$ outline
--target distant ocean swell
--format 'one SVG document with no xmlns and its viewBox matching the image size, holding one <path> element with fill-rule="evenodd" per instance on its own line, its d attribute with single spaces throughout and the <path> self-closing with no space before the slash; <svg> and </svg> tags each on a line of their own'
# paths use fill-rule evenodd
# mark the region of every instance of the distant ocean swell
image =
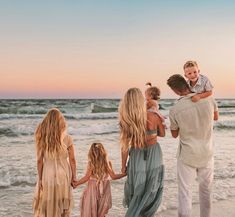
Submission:
<svg viewBox="0 0 235 217">
<path fill-rule="evenodd" d="M 235 128 L 235 121 L 231 121 L 233 120 L 229 121 L 228 120 L 226 121 L 217 121 L 215 124 L 215 129 L 222 130 L 224 129 L 229 130 L 234 130 Z"/>
<path fill-rule="evenodd" d="M 104 113 L 100 114 L 102 113 L 97 114 L 93 113 L 82 113 L 78 115 L 69 115 L 65 114 L 65 118 L 67 119 L 82 120 L 91 120 L 108 119 L 116 119 L 118 118 L 118 114 L 114 112 L 110 113 Z"/>
<path fill-rule="evenodd" d="M 70 127 L 69 131 L 73 134 L 77 135 L 93 135 L 91 134 L 97 135 L 101 135 L 119 133 L 119 129 L 118 124 L 106 126 L 105 124 L 101 124 L 98 126 L 84 126 L 78 129 L 79 128 L 74 128 Z M 33 135 L 35 130 L 32 126 L 30 127 L 26 127 L 14 126 L 14 128 L 9 126 L 9 127 L 0 126 L 0 137 L 12 137 L 27 136 L 31 136 Z M 214 128 L 216 130 L 234 130 L 235 128 L 235 121 L 219 121 L 215 123 Z M 116 119 L 116 117 L 107 117 L 99 118 L 91 117 L 89 118 L 83 118 L 86 119 L 94 120 L 103 119 Z M 79 118 L 75 120 L 82 120 Z"/>
<path fill-rule="evenodd" d="M 119 129 L 118 124 L 109 123 L 105 123 L 99 124 L 101 123 L 97 124 L 91 124 L 93 125 L 86 124 L 79 128 L 80 127 L 75 127 L 69 126 L 69 131 L 71 134 L 72 135 L 101 135 L 118 133 L 119 131 Z M 2 126 L 0 126 L 0 138 L 5 136 L 6 137 L 12 137 L 29 136 L 33 136 L 35 131 L 35 128 L 32 126 L 21 126 L 15 125 L 14 127 L 10 126 L 6 127 Z"/>
<path fill-rule="evenodd" d="M 13 137 L 24 136 L 33 135 L 35 129 L 34 129 L 31 127 L 25 127 L 27 128 L 19 127 L 17 129 L 17 127 L 13 129 L 12 127 L 4 127 L 0 126 L 0 137 L 4 136 L 9 137 Z"/>
<path fill-rule="evenodd" d="M 11 107 L 9 108 L 0 108 L 0 114 L 45 114 L 47 111 L 47 109 L 41 108 L 30 107 L 26 109 Z"/>
<path fill-rule="evenodd" d="M 20 170 L 17 168 L 13 167 L 3 168 L 0 167 L 0 189 L 3 188 L 8 188 L 12 186 L 34 186 L 36 182 L 36 175 L 32 169 L 30 170 L 27 168 L 21 168 Z"/>
<path fill-rule="evenodd" d="M 64 114 L 65 118 L 69 120 L 91 120 L 108 119 L 116 119 L 118 116 L 118 114 L 113 112 L 111 113 L 98 113 L 100 114 L 93 113 L 89 113 L 71 114 Z M 0 120 L 15 119 L 40 119 L 46 114 L 44 113 L 43 115 L 35 114 L 25 115 L 27 114 L 0 114 Z"/>
<path fill-rule="evenodd" d="M 19 169 L 14 167 L 8 168 L 1 168 L 0 166 L 0 189 L 3 188 L 8 188 L 12 186 L 34 186 L 36 182 L 37 177 L 35 173 L 31 170 L 26 169 L 28 168 L 23 168 Z M 215 180 L 222 180 L 231 179 L 235 178 L 235 171 L 232 169 L 235 167 L 231 167 L 221 170 L 222 169 L 219 170 L 215 169 Z M 170 183 L 175 182 L 175 179 L 167 179 L 166 177 L 165 182 Z"/>
</svg>

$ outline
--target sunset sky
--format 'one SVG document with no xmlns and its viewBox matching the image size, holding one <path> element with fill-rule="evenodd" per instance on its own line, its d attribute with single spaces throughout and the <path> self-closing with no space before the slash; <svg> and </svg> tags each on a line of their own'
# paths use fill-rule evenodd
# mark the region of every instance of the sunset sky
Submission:
<svg viewBox="0 0 235 217">
<path fill-rule="evenodd" d="M 146 81 L 150 81 L 161 89 L 163 98 L 176 97 L 166 84 L 167 77 L 178 72 L 183 75 L 182 65 L 188 60 L 196 60 L 200 67 L 201 73 L 209 77 L 214 86 L 214 93 L 215 97 L 235 98 L 235 1 L 221 0 L 188 1 L 128 0 L 120 1 L 116 0 L 78 1 L 80 0 L 54 1 L 10 0 L 12 1 L 0 1 L 0 98 L 120 98 L 128 88 L 136 86 L 144 90 Z"/>
</svg>

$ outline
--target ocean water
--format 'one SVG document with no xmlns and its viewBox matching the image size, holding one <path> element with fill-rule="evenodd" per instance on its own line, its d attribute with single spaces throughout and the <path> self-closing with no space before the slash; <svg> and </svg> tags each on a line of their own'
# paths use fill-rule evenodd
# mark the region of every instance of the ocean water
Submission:
<svg viewBox="0 0 235 217">
<path fill-rule="evenodd" d="M 87 154 L 91 143 L 95 141 L 99 141 L 103 143 L 108 153 L 109 159 L 113 162 L 113 166 L 116 171 L 120 171 L 120 151 L 117 106 L 118 108 L 119 100 L 113 99 L 76 99 L 54 100 L 0 100 L 0 210 L 0 217 L 25 217 L 32 216 L 32 201 L 37 178 L 36 161 L 34 138 L 34 132 L 37 125 L 42 119 L 47 110 L 53 107 L 59 108 L 64 114 L 68 124 L 68 132 L 73 138 L 75 147 L 77 166 L 77 175 L 79 179 L 84 174 L 87 163 Z M 235 122 L 235 99 L 219 99 L 218 101 L 220 116 L 219 121 L 215 123 L 214 132 L 215 154 L 215 173 L 213 195 L 213 201 L 224 200 L 235 196 Z M 178 139 L 172 139 L 168 128 L 166 137 L 159 139 L 162 149 L 166 171 L 163 201 L 159 210 L 173 209 L 177 208 L 176 156 L 176 152 L 178 143 Z M 113 206 L 108 215 L 108 216 L 123 217 L 126 210 L 122 205 L 123 193 L 123 189 L 125 178 L 111 182 L 112 188 Z M 72 214 L 73 217 L 79 216 L 79 200 L 84 185 L 74 190 L 74 195 L 75 205 Z M 162 115 L 168 116 L 169 109 L 173 104 L 175 100 L 169 99 L 164 99 L 160 101 Z M 198 203 L 197 182 L 194 183 L 193 203 Z M 169 120 L 167 119 L 167 124 L 169 127 Z"/>
</svg>

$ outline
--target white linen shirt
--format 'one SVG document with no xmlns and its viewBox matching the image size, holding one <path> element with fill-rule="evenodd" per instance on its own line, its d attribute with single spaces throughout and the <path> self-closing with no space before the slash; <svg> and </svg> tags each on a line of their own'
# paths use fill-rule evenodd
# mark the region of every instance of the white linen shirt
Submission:
<svg viewBox="0 0 235 217">
<path fill-rule="evenodd" d="M 215 100 L 211 97 L 204 98 L 196 102 L 192 102 L 191 97 L 196 93 L 192 93 L 185 96 L 181 97 L 177 102 L 170 110 L 169 114 L 170 122 L 170 130 L 179 130 L 179 143 L 177 155 L 178 158 L 183 161 L 183 163 L 192 167 L 198 168 L 206 166 L 208 162 L 213 156 L 213 144 L 212 139 L 214 112 L 218 110 Z"/>
</svg>

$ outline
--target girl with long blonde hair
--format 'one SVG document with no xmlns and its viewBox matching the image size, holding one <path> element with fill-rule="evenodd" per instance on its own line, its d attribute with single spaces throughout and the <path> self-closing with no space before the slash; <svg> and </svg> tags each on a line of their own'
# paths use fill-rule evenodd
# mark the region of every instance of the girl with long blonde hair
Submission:
<svg viewBox="0 0 235 217">
<path fill-rule="evenodd" d="M 76 179 L 76 163 L 74 155 L 74 146 L 71 137 L 66 134 L 66 122 L 61 112 L 55 108 L 49 110 L 44 118 L 37 128 L 35 134 L 37 157 L 38 180 L 35 193 L 33 207 L 35 217 L 69 217 L 73 203 L 71 183 Z"/>
<path fill-rule="evenodd" d="M 140 217 L 138 216 L 152 217 L 156 211 L 160 204 L 162 196 L 163 186 L 164 167 L 162 161 L 162 152 L 159 143 L 156 141 L 158 136 L 165 137 L 165 129 L 159 116 L 152 112 L 146 111 L 145 100 L 139 88 L 129 88 L 120 104 L 119 109 L 120 137 L 122 157 L 122 173 L 127 172 L 127 178 L 124 189 L 124 206 L 128 207 L 125 217 Z M 126 167 L 127 160 L 128 162 Z"/>
<path fill-rule="evenodd" d="M 90 148 L 88 155 L 88 161 L 87 170 L 85 176 L 80 179 L 74 183 L 74 188 L 88 181 L 88 183 L 81 197 L 80 207 L 81 217 L 104 217 L 112 206 L 112 202 L 110 182 L 109 177 L 114 180 L 119 179 L 125 176 L 125 173 L 121 174 L 117 174 L 113 171 L 111 163 L 107 157 L 107 153 L 104 147 L 101 143 L 93 143 Z"/>
</svg>

